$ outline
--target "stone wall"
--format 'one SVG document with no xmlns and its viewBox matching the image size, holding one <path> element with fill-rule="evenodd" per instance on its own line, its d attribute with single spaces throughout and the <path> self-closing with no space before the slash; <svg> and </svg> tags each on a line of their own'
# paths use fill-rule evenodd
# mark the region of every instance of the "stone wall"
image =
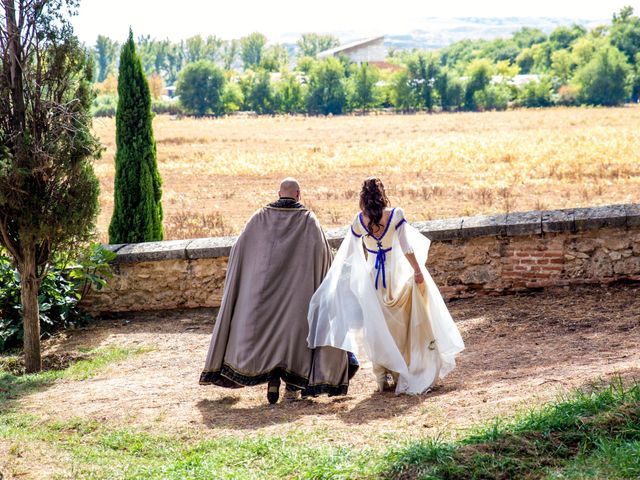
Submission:
<svg viewBox="0 0 640 480">
<path fill-rule="evenodd" d="M 554 286 L 595 283 L 606 284 L 615 281 L 640 281 L 640 203 L 591 208 L 549 211 L 537 211 L 439 220 L 413 223 L 432 243 L 428 265 L 430 272 L 446 298 L 457 298 L 483 294 L 500 294 Z M 118 255 L 114 263 L 114 276 L 108 288 L 89 297 L 86 308 L 94 313 L 220 306 L 227 260 L 234 237 L 202 239 L 110 246 Z M 347 229 L 327 231 L 327 236 L 333 247 L 338 247 Z"/>
</svg>

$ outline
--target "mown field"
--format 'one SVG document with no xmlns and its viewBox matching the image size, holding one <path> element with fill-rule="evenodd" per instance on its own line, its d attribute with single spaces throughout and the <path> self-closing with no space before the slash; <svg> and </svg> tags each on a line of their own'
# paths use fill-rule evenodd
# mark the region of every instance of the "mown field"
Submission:
<svg viewBox="0 0 640 480">
<path fill-rule="evenodd" d="M 318 117 L 233 117 L 217 119 L 173 118 L 159 115 L 154 121 L 159 166 L 164 184 L 165 238 L 174 239 L 237 233 L 254 210 L 274 198 L 280 178 L 291 175 L 302 181 L 304 202 L 316 212 L 326 229 L 347 224 L 356 212 L 360 181 L 375 174 L 384 180 L 393 203 L 404 207 L 411 219 L 417 220 L 521 210 L 558 208 L 638 201 L 640 191 L 640 105 L 617 108 L 555 108 L 476 113 Z M 115 120 L 101 117 L 93 124 L 106 149 L 95 167 L 102 185 L 99 231 L 104 241 L 113 205 L 113 186 L 115 143 Z"/>
</svg>

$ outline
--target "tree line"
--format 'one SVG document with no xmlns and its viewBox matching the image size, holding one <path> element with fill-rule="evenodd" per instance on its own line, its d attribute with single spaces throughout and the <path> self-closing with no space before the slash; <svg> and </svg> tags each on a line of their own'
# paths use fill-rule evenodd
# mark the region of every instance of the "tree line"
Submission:
<svg viewBox="0 0 640 480">
<path fill-rule="evenodd" d="M 640 19 L 630 6 L 613 15 L 611 23 L 588 30 L 579 25 L 559 26 L 548 35 L 538 29 L 523 27 L 510 37 L 491 40 L 463 40 L 437 51 L 414 50 L 408 51 L 390 50 L 384 70 L 368 64 L 351 64 L 346 56 L 316 60 L 315 54 L 339 44 L 335 37 L 310 33 L 302 36 L 296 44 L 295 66 L 291 61 L 292 52 L 282 45 L 268 45 L 265 35 L 254 33 L 238 40 L 224 41 L 215 37 L 195 36 L 178 43 L 139 38 L 137 44 L 143 67 L 149 77 L 153 95 L 159 98 L 162 84 L 175 84 L 181 103 L 171 106 L 159 101 L 154 102 L 154 111 L 198 115 L 221 115 L 237 111 L 251 111 L 261 114 L 286 113 L 333 114 L 378 108 L 393 108 L 400 111 L 428 110 L 433 111 L 505 109 L 510 106 L 539 107 L 554 105 L 615 105 L 638 100 L 640 93 Z M 116 43 L 101 35 L 94 49 L 97 79 L 104 78 L 99 85 L 107 95 L 99 98 L 108 105 L 100 111 L 104 114 L 113 114 L 115 107 L 114 93 L 117 83 L 109 78 L 115 65 Z M 518 81 L 524 74 L 532 75 L 527 82 Z"/>
</svg>

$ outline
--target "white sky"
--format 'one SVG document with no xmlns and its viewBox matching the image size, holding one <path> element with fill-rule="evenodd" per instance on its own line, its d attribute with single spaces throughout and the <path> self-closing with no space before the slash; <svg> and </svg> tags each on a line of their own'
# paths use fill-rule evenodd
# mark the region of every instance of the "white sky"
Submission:
<svg viewBox="0 0 640 480">
<path fill-rule="evenodd" d="M 126 38 L 130 25 L 136 36 L 147 34 L 155 38 L 183 39 L 196 34 L 214 34 L 224 39 L 237 38 L 254 31 L 260 31 L 272 40 L 278 40 L 294 33 L 310 31 L 335 33 L 346 32 L 364 35 L 407 33 L 416 28 L 425 27 L 425 17 L 535 17 L 576 18 L 588 20 L 609 20 L 614 12 L 626 5 L 632 5 L 637 14 L 640 10 L 640 0 L 441 0 L 435 1 L 399 0 L 200 0 L 81 0 L 79 15 L 74 19 L 75 31 L 82 41 L 92 44 L 99 33 L 120 41 Z"/>
</svg>

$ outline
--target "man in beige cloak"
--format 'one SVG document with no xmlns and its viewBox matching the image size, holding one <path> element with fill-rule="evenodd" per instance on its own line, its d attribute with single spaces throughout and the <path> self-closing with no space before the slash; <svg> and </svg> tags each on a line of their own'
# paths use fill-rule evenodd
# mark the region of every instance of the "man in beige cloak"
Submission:
<svg viewBox="0 0 640 480">
<path fill-rule="evenodd" d="M 279 200 L 257 211 L 249 221 L 231 250 L 221 306 L 213 332 L 204 370 L 200 377 L 200 384 L 234 388 L 269 383 L 267 397 L 270 403 L 276 403 L 279 397 L 280 379 L 287 383 L 287 397 L 294 398 L 297 391 L 303 391 L 303 395 L 343 395 L 347 393 L 349 379 L 357 370 L 355 356 L 349 372 L 349 357 L 344 351 L 331 347 L 323 347 L 312 350 L 307 347 L 308 324 L 307 315 L 310 299 L 328 271 L 331 261 L 331 251 L 316 216 L 299 202 L 300 192 L 298 183 L 292 179 L 285 179 L 280 186 Z"/>
</svg>

